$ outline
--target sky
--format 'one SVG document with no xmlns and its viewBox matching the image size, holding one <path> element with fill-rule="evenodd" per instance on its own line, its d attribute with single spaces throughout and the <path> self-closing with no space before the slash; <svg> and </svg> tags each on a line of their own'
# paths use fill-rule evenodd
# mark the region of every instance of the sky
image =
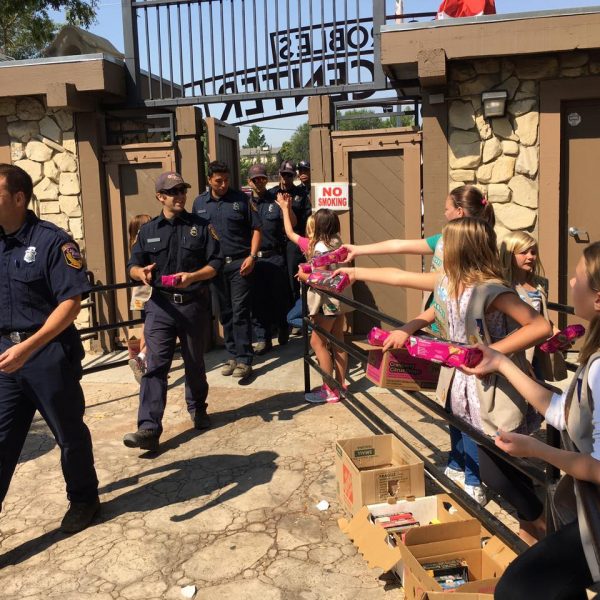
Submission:
<svg viewBox="0 0 600 600">
<path fill-rule="evenodd" d="M 117 49 L 123 51 L 124 47 L 123 38 L 121 4 L 120 0 L 100 0 L 96 23 L 89 29 L 94 33 L 110 40 Z M 600 0 L 526 0 L 496 0 L 497 13 L 524 12 L 523 5 L 527 6 L 527 12 L 531 11 L 600 5 Z M 290 117 L 283 116 L 265 121 L 261 123 L 268 143 L 273 146 L 279 146 L 292 135 L 295 129 L 306 121 L 306 116 Z M 436 11 L 442 0 L 404 0 L 404 9 L 406 13 L 415 12 Z M 240 142 L 244 144 L 249 130 L 249 126 L 241 126 L 240 131 Z M 58 21 L 62 21 L 60 13 L 54 13 L 54 18 Z M 306 110 L 306 101 L 298 108 Z M 277 114 L 275 110 L 268 114 Z M 369 0 L 359 0 L 364 3 Z M 268 0 L 272 2 L 277 0 Z"/>
</svg>

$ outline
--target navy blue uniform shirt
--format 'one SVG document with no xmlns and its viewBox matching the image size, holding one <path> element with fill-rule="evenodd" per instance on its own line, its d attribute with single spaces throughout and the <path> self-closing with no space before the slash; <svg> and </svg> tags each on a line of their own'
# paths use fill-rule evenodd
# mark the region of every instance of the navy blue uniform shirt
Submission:
<svg viewBox="0 0 600 600">
<path fill-rule="evenodd" d="M 180 272 L 194 272 L 208 265 L 218 271 L 222 265 L 222 257 L 216 233 L 207 220 L 197 215 L 184 211 L 169 221 L 162 213 L 141 227 L 136 242 L 133 247 L 127 267 L 128 273 L 132 266 L 146 266 L 156 263 L 151 286 L 172 292 L 174 288 L 161 286 L 161 275 L 171 275 Z M 192 293 L 208 283 L 208 281 L 198 281 L 185 288 L 176 290 L 179 294 Z"/>
<path fill-rule="evenodd" d="M 262 223 L 262 236 L 260 250 L 275 251 L 282 252 L 286 246 L 287 238 L 285 231 L 282 211 L 276 201 L 276 197 L 270 190 L 266 190 L 262 197 L 254 196 L 253 201 Z"/>
<path fill-rule="evenodd" d="M 193 213 L 208 220 L 216 229 L 224 256 L 240 258 L 250 255 L 251 240 L 254 230 L 261 228 L 261 222 L 256 211 L 252 209 L 248 196 L 240 191 L 229 189 L 223 197 L 217 200 L 212 198 L 210 189 L 196 198 L 193 204 Z"/>
<path fill-rule="evenodd" d="M 44 324 L 47 318 L 61 302 L 79 295 L 86 296 L 91 287 L 83 268 L 83 263 L 78 246 L 66 232 L 50 222 L 40 220 L 32 211 L 28 211 L 25 223 L 17 232 L 0 238 L 0 331 L 4 332 L 37 330 Z"/>
<path fill-rule="evenodd" d="M 291 207 L 296 217 L 297 221 L 294 231 L 300 235 L 305 237 L 306 227 L 306 223 L 312 212 L 312 209 L 309 196 L 306 192 L 306 188 L 303 186 L 299 186 L 293 185 L 287 192 L 283 190 L 278 186 L 270 190 L 276 197 L 278 193 L 288 193 L 291 197 Z"/>
</svg>

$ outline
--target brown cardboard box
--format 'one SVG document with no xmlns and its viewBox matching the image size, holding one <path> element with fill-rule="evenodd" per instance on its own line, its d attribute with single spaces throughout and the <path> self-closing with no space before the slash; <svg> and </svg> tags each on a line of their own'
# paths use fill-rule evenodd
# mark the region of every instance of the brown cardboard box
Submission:
<svg viewBox="0 0 600 600">
<path fill-rule="evenodd" d="M 421 497 L 425 494 L 423 462 L 392 434 L 386 434 L 336 441 L 336 467 L 338 496 L 343 507 L 352 515 L 358 512 L 363 506 L 387 501 L 390 498 Z"/>
<path fill-rule="evenodd" d="M 472 517 L 447 494 L 435 495 L 399 501 L 391 504 L 387 503 L 370 505 L 362 508 L 351 520 L 339 519 L 338 524 L 343 532 L 349 537 L 371 567 L 378 567 L 386 571 L 393 570 L 402 580 L 403 574 L 403 562 L 398 542 L 392 543 L 386 531 L 374 522 L 374 517 L 388 515 L 400 512 L 411 512 L 416 520 L 423 524 L 418 529 L 435 529 L 446 523 L 453 522 L 477 521 Z M 439 520 L 440 524 L 428 525 L 434 519 Z M 416 530 L 410 530 L 405 534 L 409 541 L 411 532 Z"/>
<path fill-rule="evenodd" d="M 430 599 L 440 600 L 442 595 L 450 592 L 444 592 L 439 584 L 420 565 L 430 562 L 454 559 L 462 559 L 467 562 L 470 582 L 451 591 L 453 600 L 460 594 L 463 600 L 474 600 L 482 597 L 488 600 L 492 600 L 494 590 L 498 580 L 510 562 L 516 558 L 516 554 L 496 537 L 490 538 L 482 549 L 481 544 L 482 533 L 481 525 L 475 520 L 465 522 L 446 523 L 433 528 L 416 528 L 407 532 L 404 544 L 398 545 L 404 565 L 403 584 L 406 600 L 423 600 L 426 593 Z"/>
<path fill-rule="evenodd" d="M 436 389 L 440 369 L 439 365 L 423 359 L 413 357 L 405 350 L 395 350 L 384 353 L 380 347 L 371 345 L 365 341 L 355 341 L 354 344 L 361 349 L 369 351 L 366 369 L 366 377 L 379 387 L 410 390 Z"/>
</svg>

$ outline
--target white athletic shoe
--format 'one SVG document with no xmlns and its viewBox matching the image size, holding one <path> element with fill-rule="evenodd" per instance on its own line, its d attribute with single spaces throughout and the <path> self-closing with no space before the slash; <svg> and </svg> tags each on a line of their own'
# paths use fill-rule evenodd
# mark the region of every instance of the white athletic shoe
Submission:
<svg viewBox="0 0 600 600">
<path fill-rule="evenodd" d="M 465 472 L 460 470 L 454 469 L 448 466 L 447 466 L 443 474 L 456 483 L 463 486 L 465 485 Z"/>
<path fill-rule="evenodd" d="M 479 504 L 482 506 L 486 505 L 488 501 L 486 491 L 482 485 L 467 485 L 467 483 L 464 487 L 465 492 L 475 500 Z"/>
</svg>

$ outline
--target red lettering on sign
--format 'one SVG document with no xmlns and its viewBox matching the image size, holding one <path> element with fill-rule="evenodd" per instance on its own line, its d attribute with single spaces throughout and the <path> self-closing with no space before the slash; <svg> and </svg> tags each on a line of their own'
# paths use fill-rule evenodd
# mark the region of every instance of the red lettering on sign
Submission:
<svg viewBox="0 0 600 600">
<path fill-rule="evenodd" d="M 331 196 L 332 194 L 332 188 L 330 187 L 323 187 L 323 191 L 322 192 L 323 196 Z"/>
<path fill-rule="evenodd" d="M 334 187 L 332 191 L 333 196 L 341 196 L 342 194 L 342 189 L 339 187 Z"/>
</svg>

